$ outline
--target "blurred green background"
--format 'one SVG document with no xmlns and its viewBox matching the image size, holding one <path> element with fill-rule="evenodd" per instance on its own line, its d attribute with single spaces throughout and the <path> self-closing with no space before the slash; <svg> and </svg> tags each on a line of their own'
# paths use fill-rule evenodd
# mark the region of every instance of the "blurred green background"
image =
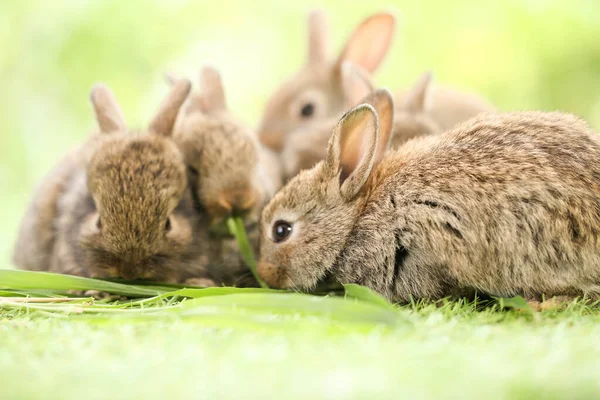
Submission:
<svg viewBox="0 0 600 400">
<path fill-rule="evenodd" d="M 21 214 L 36 183 L 66 150 L 83 139 L 94 126 L 87 93 L 94 82 L 103 81 L 110 85 L 123 108 L 130 127 L 140 127 L 147 122 L 166 89 L 162 76 L 165 70 L 192 77 L 203 63 L 213 64 L 222 71 L 230 106 L 248 124 L 256 124 L 268 94 L 304 61 L 306 44 L 306 12 L 315 6 L 330 12 L 332 48 L 337 51 L 353 27 L 371 13 L 384 9 L 395 9 L 400 19 L 397 39 L 377 77 L 378 84 L 394 89 L 408 85 L 425 70 L 433 70 L 437 81 L 483 93 L 503 110 L 527 109 L 566 110 L 586 118 L 594 128 L 600 129 L 600 1 L 528 0 L 481 1 L 475 0 L 411 0 L 351 2 L 341 0 L 298 2 L 255 0 L 251 1 L 131 0 L 55 0 L 47 2 L 26 1 L 0 1 L 0 241 L 0 266 L 8 266 L 13 243 Z"/>
</svg>

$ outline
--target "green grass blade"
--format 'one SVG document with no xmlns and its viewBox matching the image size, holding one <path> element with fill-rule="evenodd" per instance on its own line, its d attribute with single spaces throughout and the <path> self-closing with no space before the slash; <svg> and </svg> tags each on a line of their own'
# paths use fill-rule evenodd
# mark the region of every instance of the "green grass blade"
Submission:
<svg viewBox="0 0 600 400">
<path fill-rule="evenodd" d="M 256 261 L 252 248 L 248 240 L 242 218 L 237 217 L 232 217 L 227 219 L 227 225 L 231 234 L 235 237 L 241 252 L 243 258 L 257 282 L 258 282 L 261 288 L 268 288 L 268 285 L 260 277 L 257 272 Z"/>
<path fill-rule="evenodd" d="M 129 285 L 88 278 L 46 272 L 15 270 L 0 270 L 0 289 L 5 290 L 51 290 L 63 292 L 70 290 L 96 290 L 119 295 L 134 297 L 152 297 L 172 289 L 162 290 L 158 287 L 154 287 L 150 288 L 141 286 Z"/>
<path fill-rule="evenodd" d="M 354 284 L 345 284 L 344 287 L 345 296 L 349 298 L 357 299 L 363 301 L 371 303 L 383 307 L 392 307 L 394 306 L 383 297 L 377 293 L 366 287 L 360 285 Z"/>
<path fill-rule="evenodd" d="M 519 296 L 508 298 L 495 298 L 498 302 L 501 309 L 510 308 L 527 312 L 532 313 L 533 311 L 527 302 L 523 297 Z"/>
</svg>

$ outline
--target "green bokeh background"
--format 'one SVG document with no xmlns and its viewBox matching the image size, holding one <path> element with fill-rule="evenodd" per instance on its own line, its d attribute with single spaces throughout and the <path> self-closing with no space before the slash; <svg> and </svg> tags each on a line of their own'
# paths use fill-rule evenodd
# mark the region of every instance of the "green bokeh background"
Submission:
<svg viewBox="0 0 600 400">
<path fill-rule="evenodd" d="M 330 14 L 332 50 L 337 51 L 352 28 L 365 16 L 382 9 L 395 9 L 400 19 L 397 40 L 377 76 L 378 84 L 394 89 L 408 85 L 425 70 L 434 70 L 436 81 L 483 93 L 502 110 L 533 109 L 570 111 L 583 117 L 596 129 L 600 129 L 600 5 L 599 1 L 529 0 L 481 1 L 475 0 L 413 0 L 353 2 L 338 0 L 318 2 L 265 1 L 78 0 L 28 1 L 0 1 L 0 266 L 9 266 L 11 251 L 21 214 L 36 183 L 66 150 L 83 139 L 93 127 L 94 123 L 87 98 L 90 87 L 95 81 L 103 81 L 112 87 L 131 127 L 140 127 L 147 122 L 166 89 L 162 76 L 165 70 L 192 77 L 204 62 L 217 66 L 222 72 L 230 106 L 245 122 L 255 124 L 270 92 L 304 60 L 306 41 L 306 12 L 314 7 L 325 8 Z"/>
</svg>

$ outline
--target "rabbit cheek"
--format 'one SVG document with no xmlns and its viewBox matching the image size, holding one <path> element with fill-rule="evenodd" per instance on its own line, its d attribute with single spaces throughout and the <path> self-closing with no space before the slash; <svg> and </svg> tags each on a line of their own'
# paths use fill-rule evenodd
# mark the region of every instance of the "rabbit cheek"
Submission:
<svg viewBox="0 0 600 400">
<path fill-rule="evenodd" d="M 270 287 L 283 289 L 288 288 L 292 286 L 292 282 L 286 274 L 284 269 L 277 266 L 266 261 L 260 260 L 257 266 L 257 271 L 259 275 Z"/>
</svg>

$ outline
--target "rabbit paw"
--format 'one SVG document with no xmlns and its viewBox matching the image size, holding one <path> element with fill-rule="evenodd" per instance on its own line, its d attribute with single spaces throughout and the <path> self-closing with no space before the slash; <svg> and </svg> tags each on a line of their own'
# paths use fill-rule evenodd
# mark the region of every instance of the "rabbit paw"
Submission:
<svg viewBox="0 0 600 400">
<path fill-rule="evenodd" d="M 532 299 L 527 301 L 530 308 L 535 311 L 558 310 L 565 308 L 569 303 L 576 299 L 575 297 L 567 296 L 556 296 L 551 298 L 545 299 L 541 301 L 536 299 Z"/>
</svg>

